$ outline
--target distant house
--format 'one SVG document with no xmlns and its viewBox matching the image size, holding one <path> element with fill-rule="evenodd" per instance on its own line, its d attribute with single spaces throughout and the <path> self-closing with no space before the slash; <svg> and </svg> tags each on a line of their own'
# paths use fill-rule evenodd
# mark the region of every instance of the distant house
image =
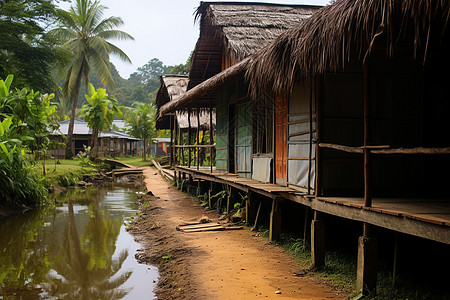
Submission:
<svg viewBox="0 0 450 300">
<path fill-rule="evenodd" d="M 153 146 L 151 146 L 151 153 L 156 156 L 169 156 L 171 152 L 172 145 L 171 144 L 171 139 L 169 138 L 153 138 L 152 141 L 153 142 Z"/>
<path fill-rule="evenodd" d="M 99 141 L 99 154 L 102 155 L 113 155 L 112 156 L 125 154 L 129 155 L 136 154 L 138 149 L 139 143 L 141 140 L 133 137 L 125 133 L 115 130 L 110 130 L 106 132 L 100 132 L 98 137 Z M 92 129 L 89 128 L 86 121 L 76 118 L 74 122 L 74 129 L 73 134 L 72 149 L 74 149 L 74 155 L 77 155 L 80 151 L 84 151 L 84 147 L 90 146 L 91 140 Z M 64 121 L 60 122 L 60 131 L 63 135 L 68 136 L 69 119 Z M 51 154 L 57 157 L 65 157 L 65 149 L 51 150 Z M 124 129 L 124 122 L 114 121 L 113 125 L 114 125 L 119 129 Z M 60 134 L 56 133 L 54 139 L 64 143 L 63 137 Z"/>
</svg>

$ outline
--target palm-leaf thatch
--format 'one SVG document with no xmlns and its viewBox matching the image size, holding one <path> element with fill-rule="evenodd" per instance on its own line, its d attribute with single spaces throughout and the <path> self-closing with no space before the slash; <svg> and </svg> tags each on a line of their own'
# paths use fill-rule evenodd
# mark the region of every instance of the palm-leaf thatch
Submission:
<svg viewBox="0 0 450 300">
<path fill-rule="evenodd" d="M 160 78 L 160 87 L 158 90 L 155 102 L 157 109 L 157 116 L 159 116 L 159 110 L 163 105 L 172 101 L 175 101 L 182 96 L 183 96 L 186 91 L 188 83 L 188 77 L 185 75 L 162 75 Z M 157 118 L 156 123 L 156 129 L 171 129 L 170 118 L 171 117 L 167 116 L 163 118 Z"/>
<path fill-rule="evenodd" d="M 210 103 L 209 100 L 203 102 L 201 97 L 207 94 L 211 91 L 219 86 L 223 85 L 231 79 L 245 72 L 245 67 L 249 59 L 245 59 L 239 63 L 202 82 L 202 83 L 189 90 L 180 97 L 175 101 L 168 102 L 159 108 L 159 118 L 160 118 L 169 113 L 178 110 L 183 110 L 190 105 L 196 107 L 194 106 L 199 106 L 203 108 L 208 107 Z"/>
<path fill-rule="evenodd" d="M 177 121 L 178 123 L 178 127 L 182 129 L 188 129 L 189 127 L 189 122 L 188 115 L 187 111 L 177 111 L 176 114 Z M 200 119 L 200 129 L 205 129 L 209 130 L 210 123 L 210 119 L 209 110 L 200 110 L 199 121 Z M 197 118 L 197 112 L 195 111 L 191 111 L 190 114 L 190 127 L 193 129 L 198 127 Z M 213 108 L 212 119 L 212 125 L 214 129 L 215 127 L 216 121 L 215 116 L 215 112 Z"/>
<path fill-rule="evenodd" d="M 386 50 L 387 57 L 393 56 L 396 47 L 402 39 L 407 40 L 416 57 L 425 61 L 430 35 L 441 36 L 450 18 L 450 0 L 338 0 L 332 5 L 320 9 L 309 18 L 297 26 L 283 33 L 271 44 L 252 57 L 248 64 L 246 76 L 250 81 L 252 93 L 271 87 L 275 93 L 282 93 L 291 90 L 293 86 L 299 79 L 329 72 L 335 72 L 342 68 L 352 55 L 357 55 L 362 62 L 366 58 L 377 43 L 382 43 Z"/>
<path fill-rule="evenodd" d="M 300 20 L 309 17 L 319 6 L 297 5 L 287 5 L 256 3 L 222 2 L 201 2 L 196 12 L 196 19 L 200 19 L 200 36 L 197 42 L 192 58 L 191 70 L 189 75 L 190 81 L 188 89 L 213 76 L 225 68 L 238 62 L 261 49 L 269 43 L 283 31 L 291 27 Z M 224 54 L 231 60 L 225 66 L 223 62 Z"/>
</svg>

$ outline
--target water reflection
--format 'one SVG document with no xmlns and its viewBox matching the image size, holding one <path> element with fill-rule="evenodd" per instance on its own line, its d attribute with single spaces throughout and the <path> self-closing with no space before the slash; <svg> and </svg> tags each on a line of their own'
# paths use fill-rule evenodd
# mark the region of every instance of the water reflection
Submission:
<svg viewBox="0 0 450 300">
<path fill-rule="evenodd" d="M 124 230 L 123 221 L 134 212 L 135 191 L 122 187 L 112 187 L 104 189 L 76 190 L 57 200 L 63 204 L 54 209 L 48 208 L 21 216 L 0 220 L 0 234 L 2 242 L 0 249 L 0 300 L 4 296 L 13 299 L 115 299 L 136 298 L 139 294 L 152 297 L 153 283 L 157 276 L 156 269 L 138 264 L 132 255 L 138 246 L 131 236 Z M 140 276 L 132 276 L 134 272 L 139 272 Z M 144 277 L 145 283 L 141 282 Z"/>
</svg>

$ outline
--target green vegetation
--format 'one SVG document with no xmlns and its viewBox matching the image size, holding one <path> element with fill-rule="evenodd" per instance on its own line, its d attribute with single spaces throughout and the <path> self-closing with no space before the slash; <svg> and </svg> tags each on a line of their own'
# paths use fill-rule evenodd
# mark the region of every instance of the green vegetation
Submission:
<svg viewBox="0 0 450 300">
<path fill-rule="evenodd" d="M 45 95 L 41 96 L 39 92 L 27 89 L 11 91 L 11 85 L 13 81 L 13 76 L 9 75 L 5 81 L 0 80 L 0 166 L 1 173 L 0 180 L 0 205 L 13 208 L 23 206 L 36 206 L 42 204 L 47 198 L 47 191 L 44 186 L 41 179 L 34 170 L 34 168 L 25 158 L 25 152 L 30 151 L 34 153 L 41 150 L 44 154 L 49 143 L 48 136 L 50 134 L 47 124 L 55 120 L 54 115 L 55 111 L 54 107 L 50 104 L 51 95 Z"/>
<path fill-rule="evenodd" d="M 140 103 L 135 103 L 136 109 L 129 112 L 126 122 L 130 128 L 129 133 L 133 136 L 142 139 L 144 147 L 143 152 L 143 160 L 146 161 L 146 144 L 152 137 L 156 136 L 155 119 L 156 109 L 151 105 Z"/>
<path fill-rule="evenodd" d="M 81 113 L 92 130 L 91 143 L 91 156 L 95 158 L 98 152 L 96 141 L 97 141 L 99 132 L 106 132 L 111 126 L 115 116 L 121 117 L 122 113 L 118 107 L 117 99 L 113 96 L 107 95 L 105 89 L 100 88 L 96 91 L 93 85 L 89 84 L 88 94 L 86 96 L 88 103 L 82 107 Z"/>
<path fill-rule="evenodd" d="M 167 263 L 173 259 L 174 258 L 173 254 L 170 253 L 170 254 L 163 256 L 162 257 L 161 263 Z"/>
<path fill-rule="evenodd" d="M 15 74 L 15 82 L 16 86 L 26 87 L 37 90 L 51 91 L 56 92 L 56 85 L 53 80 L 52 71 L 57 68 L 60 64 L 65 62 L 65 55 L 55 46 L 55 41 L 53 37 L 47 33 L 45 29 L 55 22 L 58 17 L 59 13 L 52 0 L 9 0 L 0 2 L 0 78 L 6 78 L 8 74 Z"/>
<path fill-rule="evenodd" d="M 72 104 L 72 108 L 68 132 L 66 152 L 67 157 L 72 157 L 72 149 L 71 149 L 75 116 L 80 88 L 83 79 L 88 85 L 90 70 L 94 69 L 104 85 L 113 88 L 114 82 L 112 77 L 109 56 L 111 54 L 117 55 L 120 59 L 131 63 L 130 59 L 123 51 L 113 44 L 107 41 L 110 39 L 134 39 L 130 34 L 114 29 L 124 23 L 120 17 L 111 17 L 103 19 L 103 14 L 106 7 L 102 6 L 99 1 L 81 0 L 76 0 L 75 5 L 70 8 L 69 12 L 64 13 L 60 19 L 61 27 L 51 31 L 51 33 L 63 42 L 62 48 L 72 55 L 69 65 L 63 90 L 65 96 Z"/>
<path fill-rule="evenodd" d="M 122 156 L 114 158 L 119 161 L 133 166 L 140 167 L 148 166 L 152 166 L 151 157 L 149 160 L 143 161 L 141 157 L 135 156 Z"/>
</svg>

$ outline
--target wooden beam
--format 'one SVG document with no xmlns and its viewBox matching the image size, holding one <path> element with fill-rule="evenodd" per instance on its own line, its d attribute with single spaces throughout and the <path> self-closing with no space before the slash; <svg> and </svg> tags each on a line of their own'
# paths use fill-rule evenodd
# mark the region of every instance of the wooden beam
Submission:
<svg viewBox="0 0 450 300">
<path fill-rule="evenodd" d="M 368 60 L 365 60 L 363 65 L 364 73 L 364 147 L 363 151 L 364 157 L 364 207 L 372 207 L 372 196 L 371 173 L 371 161 L 370 152 L 368 148 L 370 141 L 371 132 L 370 119 L 370 80 L 369 65 Z"/>
<path fill-rule="evenodd" d="M 210 100 L 209 103 L 209 126 L 210 144 L 211 146 L 214 144 L 213 133 L 212 116 L 212 105 Z M 212 146 L 210 149 L 210 168 L 211 174 L 213 171 L 213 164 L 212 160 L 213 156 L 213 151 Z"/>
<path fill-rule="evenodd" d="M 190 110 L 188 107 L 187 111 L 188 117 L 188 145 L 191 145 L 191 121 L 190 114 Z M 188 156 L 188 167 L 192 166 L 191 165 L 191 149 L 189 146 L 188 151 L 189 151 Z"/>
<path fill-rule="evenodd" d="M 439 225 L 401 216 L 390 215 L 366 209 L 344 206 L 313 199 L 313 200 L 306 198 L 308 197 L 297 196 L 293 194 L 280 192 L 279 195 L 287 199 L 307 206 L 314 210 L 340 217 L 348 219 L 367 223 L 391 230 L 420 237 L 450 245 L 450 231 L 447 226 Z"/>
<path fill-rule="evenodd" d="M 196 150 L 197 154 L 197 170 L 199 170 L 200 160 L 200 148 L 198 147 L 200 144 L 200 109 L 198 105 L 197 107 L 197 146 Z"/>
</svg>

